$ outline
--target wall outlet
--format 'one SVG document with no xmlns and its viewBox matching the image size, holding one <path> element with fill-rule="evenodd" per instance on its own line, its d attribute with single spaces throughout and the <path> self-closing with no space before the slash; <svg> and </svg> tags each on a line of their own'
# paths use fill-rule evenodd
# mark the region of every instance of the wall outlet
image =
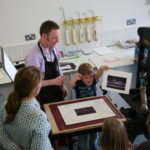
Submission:
<svg viewBox="0 0 150 150">
<path fill-rule="evenodd" d="M 132 19 L 127 19 L 127 25 L 131 25 L 136 24 L 136 19 L 134 18 Z"/>
<path fill-rule="evenodd" d="M 25 35 L 25 40 L 27 41 L 31 40 L 35 40 L 36 39 L 36 35 L 34 34 L 27 34 L 29 35 Z"/>
</svg>

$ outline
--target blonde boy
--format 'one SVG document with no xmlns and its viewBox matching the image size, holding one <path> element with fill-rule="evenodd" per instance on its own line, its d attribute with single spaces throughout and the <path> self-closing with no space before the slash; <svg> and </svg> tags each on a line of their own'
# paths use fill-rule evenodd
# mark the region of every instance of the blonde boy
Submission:
<svg viewBox="0 0 150 150">
<path fill-rule="evenodd" d="M 78 73 L 76 73 L 74 78 L 73 79 L 69 81 L 68 85 L 70 88 L 74 88 L 76 93 L 76 97 L 77 99 L 80 98 L 88 97 L 92 96 L 96 96 L 96 82 L 102 74 L 104 70 L 108 70 L 110 68 L 107 66 L 101 66 L 97 72 L 94 75 L 92 66 L 88 63 L 84 63 L 80 65 L 78 69 Z M 97 134 L 95 133 L 90 133 L 89 136 L 89 142 L 87 140 L 88 140 L 88 135 L 82 135 L 78 137 L 79 141 L 78 142 L 78 150 L 87 150 L 87 148 L 88 142 L 91 150 L 98 150 L 98 144 L 99 143 L 95 144 L 97 140 Z"/>
<path fill-rule="evenodd" d="M 78 73 L 76 73 L 74 78 L 69 81 L 68 86 L 71 88 L 75 88 L 76 96 L 76 98 L 80 98 L 92 96 L 96 96 L 96 83 L 98 82 L 96 82 L 100 77 L 102 74 L 104 70 L 108 70 L 109 68 L 108 66 L 104 65 L 100 67 L 98 71 L 97 71 L 94 75 L 92 66 L 88 63 L 84 63 L 80 65 L 78 69 Z"/>
</svg>

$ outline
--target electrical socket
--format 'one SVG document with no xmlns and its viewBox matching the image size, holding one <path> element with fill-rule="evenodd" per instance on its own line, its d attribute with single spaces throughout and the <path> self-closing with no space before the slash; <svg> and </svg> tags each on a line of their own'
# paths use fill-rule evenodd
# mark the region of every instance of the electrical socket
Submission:
<svg viewBox="0 0 150 150">
<path fill-rule="evenodd" d="M 132 19 L 127 19 L 127 25 L 131 25 L 136 24 L 136 19 L 134 18 Z"/>
<path fill-rule="evenodd" d="M 25 40 L 27 41 L 31 40 L 35 40 L 36 39 L 36 35 L 34 34 L 27 34 L 29 35 L 25 35 Z"/>
</svg>

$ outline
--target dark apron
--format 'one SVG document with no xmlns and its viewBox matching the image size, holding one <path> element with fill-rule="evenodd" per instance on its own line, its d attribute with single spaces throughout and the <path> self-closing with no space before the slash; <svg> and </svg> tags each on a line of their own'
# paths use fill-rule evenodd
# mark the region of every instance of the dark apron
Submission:
<svg viewBox="0 0 150 150">
<path fill-rule="evenodd" d="M 59 101 L 63 101 L 64 99 L 63 91 L 62 90 L 61 86 L 52 85 L 50 86 L 42 87 L 40 92 L 38 96 L 39 101 L 40 99 L 40 104 L 42 105 L 48 103 L 56 102 Z M 44 80 L 48 80 L 56 78 L 58 75 L 59 77 L 58 61 L 56 56 L 53 50 L 54 60 L 54 62 L 48 62 L 46 58 L 46 56 L 44 56 L 43 51 L 38 41 L 38 45 L 40 49 L 42 55 L 45 62 L 45 73 Z"/>
</svg>

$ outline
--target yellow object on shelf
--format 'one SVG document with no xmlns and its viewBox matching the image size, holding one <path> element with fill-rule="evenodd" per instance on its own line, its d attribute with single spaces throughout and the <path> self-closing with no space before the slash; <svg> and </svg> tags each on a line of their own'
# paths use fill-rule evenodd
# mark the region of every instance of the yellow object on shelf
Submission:
<svg viewBox="0 0 150 150">
<path fill-rule="evenodd" d="M 95 24 L 94 23 L 93 32 L 93 39 L 96 41 L 98 41 L 98 31 Z"/>
<path fill-rule="evenodd" d="M 71 27 L 72 29 L 71 28 L 72 36 L 72 43 L 75 44 L 77 43 L 76 39 L 76 35 L 75 30 L 74 21 L 72 17 Z"/>
<path fill-rule="evenodd" d="M 69 33 L 67 28 L 64 32 L 65 34 L 65 39 L 66 45 L 69 45 L 70 44 Z"/>
<path fill-rule="evenodd" d="M 76 44 L 76 36 L 75 29 L 72 29 L 72 43 L 75 44 Z"/>
<path fill-rule="evenodd" d="M 83 28 L 81 28 L 83 27 L 79 28 L 79 42 L 82 43 L 84 42 L 84 37 Z"/>
<path fill-rule="evenodd" d="M 76 24 L 80 24 L 80 22 L 83 23 L 95 22 L 96 21 L 100 21 L 102 20 L 98 17 L 100 16 L 93 16 L 95 17 L 90 17 L 77 19 L 73 19 L 73 23 Z M 63 25 L 72 25 L 72 19 L 64 21 L 63 20 Z"/>
<path fill-rule="evenodd" d="M 87 42 L 90 42 L 91 40 L 90 31 L 89 26 L 87 26 L 85 27 L 86 33 L 86 38 Z"/>
</svg>

